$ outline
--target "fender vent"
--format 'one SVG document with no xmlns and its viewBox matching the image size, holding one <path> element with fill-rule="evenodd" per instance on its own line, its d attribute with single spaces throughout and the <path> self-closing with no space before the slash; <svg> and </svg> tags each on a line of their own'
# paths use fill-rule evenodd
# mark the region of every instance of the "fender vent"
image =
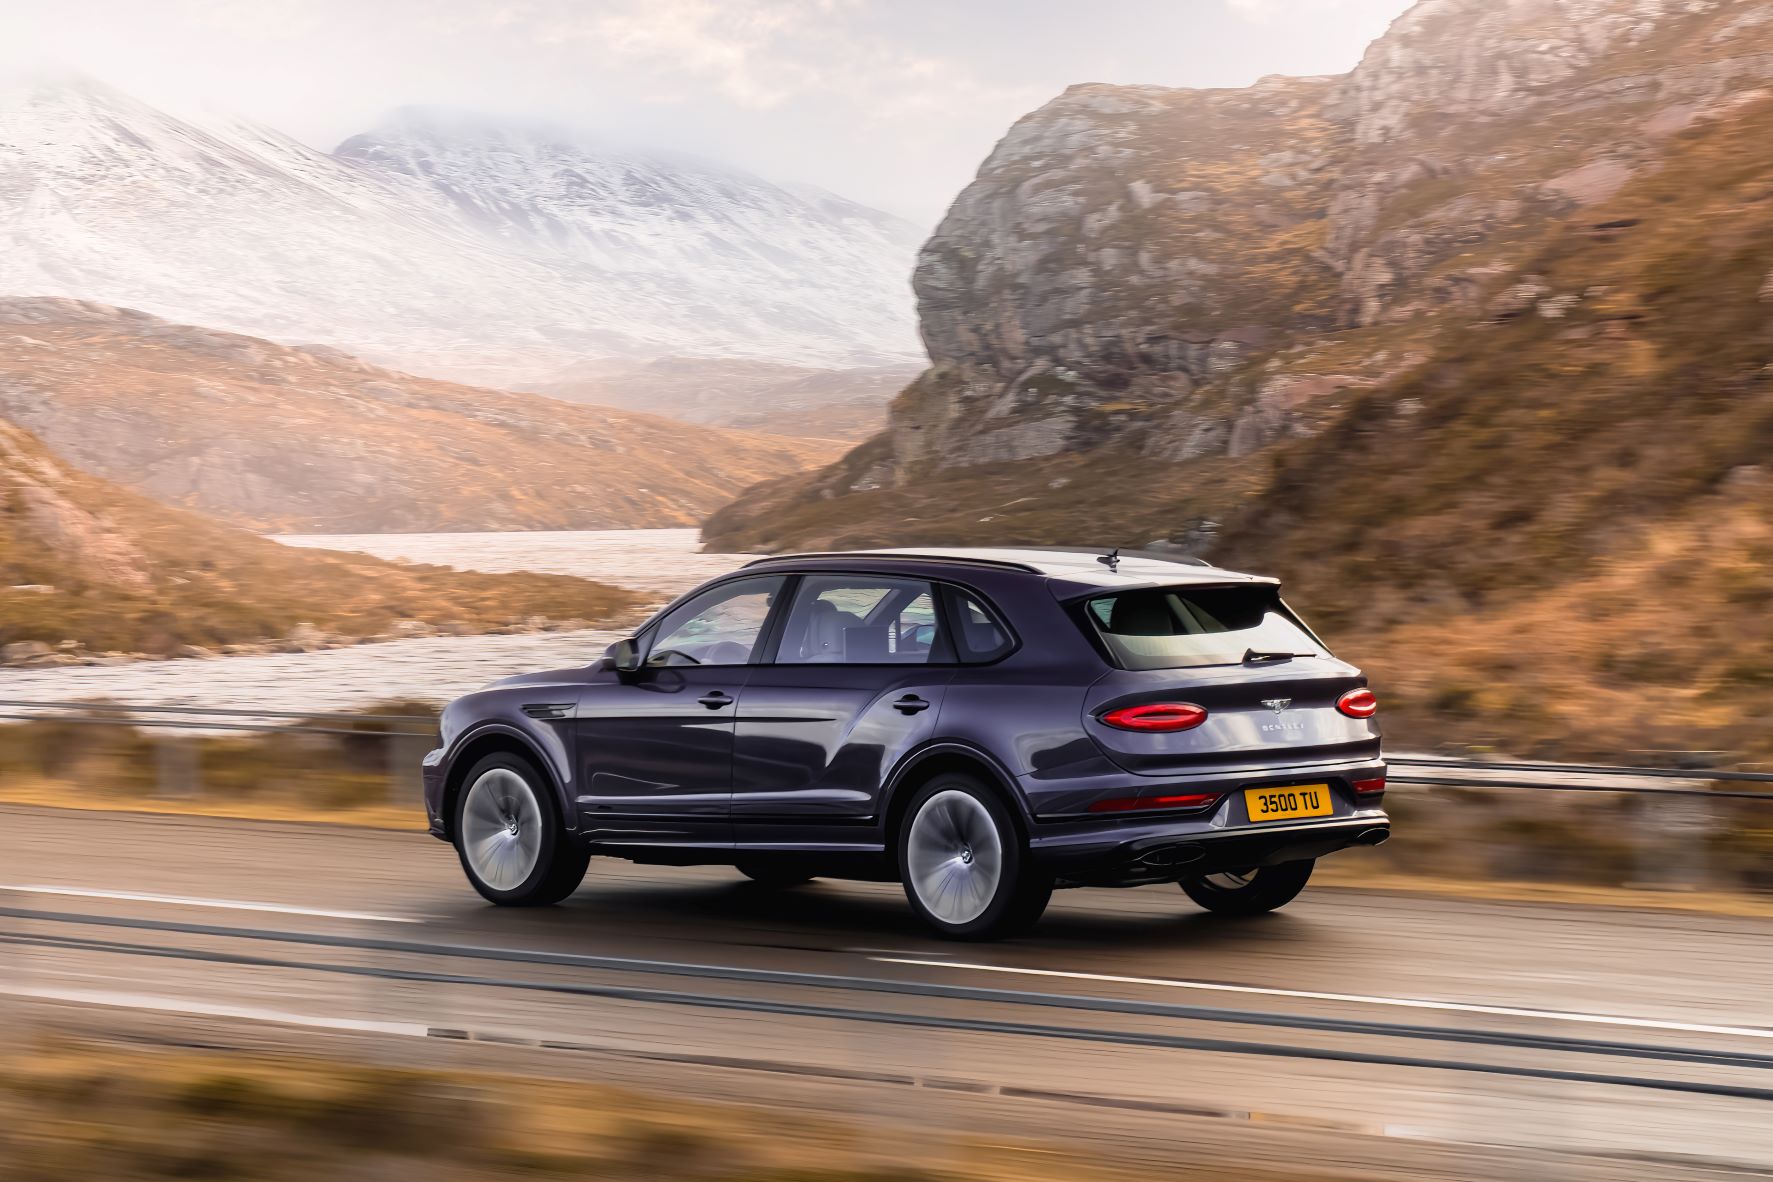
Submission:
<svg viewBox="0 0 1773 1182">
<path fill-rule="evenodd" d="M 521 705 L 522 712 L 533 719 L 544 720 L 560 720 L 570 717 L 574 708 L 574 703 L 533 703 Z"/>
</svg>

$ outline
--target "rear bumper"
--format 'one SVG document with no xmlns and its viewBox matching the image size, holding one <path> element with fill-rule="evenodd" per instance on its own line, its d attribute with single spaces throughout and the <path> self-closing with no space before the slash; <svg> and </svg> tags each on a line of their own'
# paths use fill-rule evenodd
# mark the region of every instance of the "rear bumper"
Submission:
<svg viewBox="0 0 1773 1182">
<path fill-rule="evenodd" d="M 1134 885 L 1321 857 L 1347 848 L 1380 844 L 1390 837 L 1391 823 L 1381 810 L 1364 810 L 1357 816 L 1291 824 L 1200 832 L 1181 827 L 1139 825 L 1137 833 L 1040 835 L 1031 842 L 1035 858 L 1063 881 L 1093 885 Z"/>
<path fill-rule="evenodd" d="M 1190 792 L 1216 791 L 1223 794 L 1216 806 L 1200 812 L 1145 815 L 1074 816 L 1034 822 L 1030 834 L 1030 855 L 1064 882 L 1099 885 L 1130 885 L 1321 857 L 1349 847 L 1379 845 L 1390 837 L 1391 823 L 1377 796 L 1358 797 L 1349 786 L 1353 780 L 1384 776 L 1383 763 L 1364 763 L 1300 774 L 1258 775 L 1210 784 L 1193 781 L 1174 790 Z M 1293 821 L 1252 822 L 1245 811 L 1243 789 L 1308 780 L 1329 782 L 1335 810 L 1331 816 Z"/>
</svg>

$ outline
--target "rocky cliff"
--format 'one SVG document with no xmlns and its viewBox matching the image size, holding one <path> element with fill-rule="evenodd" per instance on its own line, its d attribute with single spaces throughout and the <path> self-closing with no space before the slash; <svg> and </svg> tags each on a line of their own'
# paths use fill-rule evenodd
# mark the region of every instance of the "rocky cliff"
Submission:
<svg viewBox="0 0 1773 1182">
<path fill-rule="evenodd" d="M 1119 520 L 1118 508 L 1078 506 L 1093 486 L 1069 480 L 1068 464 L 1108 447 L 1153 464 L 1180 463 L 1222 480 L 1224 463 L 1324 429 L 1358 391 L 1392 380 L 1429 356 L 1440 333 L 1507 295 L 1508 279 L 1557 230 L 1662 165 L 1672 145 L 1696 123 L 1727 116 L 1773 78 L 1773 7 L 1764 0 L 1425 0 L 1401 18 L 1345 78 L 1267 79 L 1245 91 L 1193 91 L 1093 85 L 1076 87 L 1012 127 L 921 252 L 915 277 L 922 331 L 934 365 L 894 405 L 888 432 L 818 478 L 765 489 L 712 522 L 713 539 L 756 546 L 954 531 L 995 522 L 891 509 L 875 520 L 869 493 L 983 480 L 1083 523 Z M 1158 532 L 1198 542 L 1193 513 Z M 1021 482 L 991 469 L 1034 461 Z"/>
<path fill-rule="evenodd" d="M 1382 679 L 1399 732 L 1426 743 L 1461 737 L 1614 753 L 1659 745 L 1769 749 L 1758 722 L 1773 705 L 1773 642 L 1759 616 L 1773 596 L 1773 498 L 1763 468 L 1773 440 L 1773 11 L 1769 0 L 1429 0 L 1406 14 L 1345 79 L 1266 81 L 1249 91 L 1204 93 L 1078 87 L 1015 127 L 924 250 L 916 281 L 934 366 L 895 401 L 889 430 L 814 477 L 789 477 L 755 488 L 708 523 L 711 545 L 753 548 L 956 541 L 1171 544 L 1284 576 L 1305 608 Z"/>
</svg>

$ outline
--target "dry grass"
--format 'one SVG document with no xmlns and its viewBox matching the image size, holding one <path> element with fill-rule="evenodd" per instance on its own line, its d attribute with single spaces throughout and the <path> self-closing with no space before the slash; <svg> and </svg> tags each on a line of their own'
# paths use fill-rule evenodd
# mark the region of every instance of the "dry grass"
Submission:
<svg viewBox="0 0 1773 1182">
<path fill-rule="evenodd" d="M 8 777 L 0 781 L 0 804 L 89 812 L 120 813 L 335 825 L 393 831 L 424 831 L 427 825 L 415 792 L 413 803 L 403 806 L 385 801 L 325 806 L 291 800 L 231 799 L 207 795 L 186 799 L 145 796 L 81 783 L 33 778 Z"/>
<path fill-rule="evenodd" d="M 77 641 L 90 651 L 170 653 L 182 645 L 212 646 L 284 637 L 301 622 L 353 638 L 380 635 L 397 620 L 414 619 L 467 632 L 482 632 L 536 620 L 608 621 L 634 612 L 643 600 L 637 594 L 581 579 L 541 574 L 487 574 L 381 561 L 367 556 L 290 548 L 196 513 L 171 509 L 69 467 L 27 433 L 0 422 L 0 643 Z"/>
<path fill-rule="evenodd" d="M 1562 231 L 1520 271 L 1580 300 L 1557 319 L 1532 314 L 1460 329 L 1412 376 L 1365 396 L 1335 428 L 1280 455 L 1272 484 L 1237 519 L 1226 548 L 1233 559 L 1280 570 L 1310 612 L 1393 691 L 1397 731 L 1408 740 L 1490 742 L 1519 750 L 1595 755 L 1663 747 L 1727 749 L 1762 758 L 1773 753 L 1764 721 L 1773 702 L 1773 638 L 1764 621 L 1773 596 L 1773 473 L 1762 469 L 1773 442 L 1773 307 L 1757 296 L 1773 265 L 1773 188 L 1760 147 L 1773 132 L 1773 105 L 1685 133 L 1664 171 L 1642 178 Z"/>
<path fill-rule="evenodd" d="M 641 1182 L 1072 1182 L 1134 1176 L 1132 1172 L 1058 1146 L 990 1143 L 974 1138 L 893 1137 L 808 1112 L 726 1106 L 583 1084 L 460 1072 L 366 1067 L 314 1059 L 170 1050 L 137 1050 L 66 1042 L 37 1046 L 0 1062 L 0 1182 L 149 1182 L 156 1179 L 377 1180 L 421 1177 L 439 1182 L 492 1178 L 599 1179 Z M 1238 1172 L 1240 1182 L 1353 1177 L 1328 1165 L 1280 1172 L 1262 1166 Z M 1180 1166 L 1169 1176 L 1212 1182 L 1232 1177 L 1218 1170 Z"/>
<path fill-rule="evenodd" d="M 83 721 L 35 721 L 0 727 L 0 802 L 68 808 L 350 824 L 393 829 L 424 828 L 425 818 L 419 799 L 419 761 L 434 741 L 421 734 L 390 734 L 391 730 L 418 732 L 423 726 L 334 716 L 311 723 L 339 733 L 292 732 L 192 735 Z M 408 701 L 369 706 L 361 714 L 423 717 L 435 709 Z M 177 758 L 164 761 L 172 778 L 162 784 L 159 748 L 166 743 L 176 748 Z"/>
<path fill-rule="evenodd" d="M 830 442 L 791 439 L 428 379 L 371 366 L 336 350 L 299 348 L 70 301 L 0 298 L 0 416 L 26 423 L 58 455 L 90 472 L 171 503 L 265 532 L 347 533 L 393 531 L 589 529 L 691 525 L 747 484 L 829 461 L 840 449 Z"/>
</svg>

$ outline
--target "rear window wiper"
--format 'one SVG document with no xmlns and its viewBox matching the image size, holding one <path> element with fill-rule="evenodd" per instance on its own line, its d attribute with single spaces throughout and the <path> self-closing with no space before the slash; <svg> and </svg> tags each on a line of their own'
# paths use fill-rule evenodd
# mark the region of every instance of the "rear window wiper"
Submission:
<svg viewBox="0 0 1773 1182">
<path fill-rule="evenodd" d="M 1316 657 L 1317 653 L 1271 652 L 1265 652 L 1252 649 L 1247 649 L 1242 659 L 1242 664 L 1250 664 L 1285 661 L 1297 658 Z"/>
</svg>

